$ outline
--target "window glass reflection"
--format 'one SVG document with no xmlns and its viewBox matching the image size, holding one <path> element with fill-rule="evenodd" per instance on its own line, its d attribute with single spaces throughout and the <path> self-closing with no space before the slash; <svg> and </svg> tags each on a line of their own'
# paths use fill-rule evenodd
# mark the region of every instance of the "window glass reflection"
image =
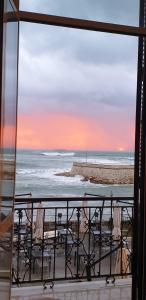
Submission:
<svg viewBox="0 0 146 300">
<path fill-rule="evenodd" d="M 0 299 L 6 300 L 9 299 L 11 279 L 11 262 L 12 258 L 11 253 L 12 246 L 13 214 L 13 202 L 15 179 L 15 155 L 16 133 L 16 118 L 17 96 L 17 56 L 18 34 L 18 21 L 9 22 L 8 20 L 4 23 L 3 30 L 3 54 L 2 77 L 2 92 L 1 115 L 1 135 L 0 146 L 1 150 L 0 157 L 0 281 L 3 282 L 3 286 L 6 289 L 0 287 Z M 13 8 L 10 1 L 4 1 L 5 13 L 9 12 L 13 12 Z M 4 16 L 7 18 L 7 15 Z"/>
</svg>

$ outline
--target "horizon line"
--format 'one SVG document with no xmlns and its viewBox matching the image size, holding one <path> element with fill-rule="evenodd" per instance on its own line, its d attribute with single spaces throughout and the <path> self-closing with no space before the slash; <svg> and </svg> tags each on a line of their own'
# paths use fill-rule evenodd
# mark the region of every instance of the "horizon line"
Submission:
<svg viewBox="0 0 146 300">
<path fill-rule="evenodd" d="M 50 149 L 46 148 L 34 148 L 36 149 L 32 148 L 17 148 L 16 151 L 50 151 L 48 152 L 54 151 L 52 152 L 57 151 L 73 152 L 122 152 L 120 153 L 129 152 L 133 153 L 136 151 L 132 150 L 124 150 L 116 149 L 118 150 L 112 149 L 107 150 L 105 149 L 96 149 L 98 150 L 92 149 L 87 149 L 89 150 L 83 149 L 68 149 L 54 148 Z"/>
</svg>

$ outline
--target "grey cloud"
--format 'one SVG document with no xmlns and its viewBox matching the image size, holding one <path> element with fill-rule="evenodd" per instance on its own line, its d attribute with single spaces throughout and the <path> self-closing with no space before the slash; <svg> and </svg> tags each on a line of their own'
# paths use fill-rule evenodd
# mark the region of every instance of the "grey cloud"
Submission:
<svg viewBox="0 0 146 300">
<path fill-rule="evenodd" d="M 65 16 L 72 17 L 82 18 L 101 21 L 112 22 L 116 22 L 125 24 L 136 25 L 138 24 L 139 12 L 139 0 L 109 0 L 73 0 L 75 1 L 69 0 L 43 0 L 43 4 L 41 0 L 21 0 L 21 9 L 27 10 L 31 10 L 37 12 L 52 14 Z"/>
<path fill-rule="evenodd" d="M 133 118 L 134 114 L 136 94 L 137 43 L 137 39 L 121 36 L 62 28 L 32 24 L 21 24 L 20 61 L 20 74 L 19 78 L 20 88 L 19 93 L 20 105 L 20 110 L 31 113 L 36 108 L 47 111 L 60 111 L 80 115 L 91 116 L 100 118 L 114 112 L 125 117 Z M 93 16 L 97 11 L 101 19 L 106 18 L 115 20 L 121 15 L 119 21 L 128 18 L 128 22 L 135 22 L 136 18 L 136 6 L 138 1 L 134 0 L 126 1 L 111 0 L 109 6 L 109 0 L 105 1 L 91 1 L 95 4 L 92 7 Z M 56 9 L 59 13 L 64 6 L 66 1 L 51 1 L 43 1 L 42 12 L 48 12 L 50 3 L 50 11 Z M 23 4 L 31 4 L 33 9 L 39 12 L 40 6 L 40 1 L 32 1 L 23 1 Z M 78 9 L 78 13 L 80 13 L 77 2 L 67 0 L 66 10 L 69 10 L 69 3 L 75 8 L 69 12 L 74 12 Z M 88 13 L 90 1 L 77 1 L 83 5 L 82 10 L 83 14 Z M 107 18 L 107 10 L 110 16 Z M 107 5 L 105 11 L 105 4 Z"/>
<path fill-rule="evenodd" d="M 120 109 L 125 109 L 135 102 L 136 94 L 136 69 L 122 64 L 116 65 L 105 65 L 107 64 L 97 65 L 83 64 L 73 59 L 68 60 L 65 56 L 59 56 L 55 54 L 47 58 L 44 56 L 41 60 L 36 57 L 31 59 L 25 53 L 21 62 L 20 84 L 21 98 L 25 97 L 30 99 L 32 96 L 33 102 L 32 110 L 35 105 L 35 103 L 41 107 L 44 106 L 49 111 L 63 111 L 77 114 L 96 115 L 99 109 L 99 104 L 103 106 L 116 106 L 118 111 Z M 24 105 L 30 108 L 30 103 L 26 101 Z M 125 81 L 125 84 L 120 84 Z"/>
<path fill-rule="evenodd" d="M 107 64 L 116 64 L 120 62 L 131 64 L 136 62 L 137 56 L 137 38 L 131 38 L 126 36 L 122 36 L 109 34 L 99 33 L 77 30 L 63 28 L 59 28 L 50 26 L 49 27 L 29 24 L 21 24 L 21 46 L 26 48 L 30 55 L 36 56 L 40 58 L 43 55 L 51 55 L 55 52 L 64 54 L 72 59 L 78 60 L 82 62 L 87 63 L 96 64 L 94 63 L 102 64 L 103 62 Z"/>
<path fill-rule="evenodd" d="M 57 52 L 64 51 L 67 56 L 75 57 L 75 59 L 85 62 L 96 63 L 96 62 L 100 63 L 104 59 L 104 63 L 117 63 L 123 61 L 133 63 L 137 54 L 137 38 L 132 38 L 121 36 L 99 33 L 63 28 L 32 24 L 21 24 L 21 29 L 24 46 L 28 49 L 28 51 L 34 55 L 40 56 L 48 53 L 48 55 L 55 51 Z M 50 0 L 44 0 L 42 6 L 42 1 L 38 0 L 26 0 L 22 2 L 22 9 L 28 9 L 36 11 L 40 11 L 45 13 L 49 13 L 67 14 L 71 12 L 79 14 L 85 12 L 92 15 L 90 16 L 99 15 L 100 22 L 103 17 L 108 21 L 106 22 L 116 20 L 120 23 L 121 18 L 127 18 L 127 21 L 132 24 L 132 19 L 137 26 L 137 24 L 139 13 L 139 0 L 104 0 L 100 1 L 94 0 L 73 0 L 75 1 L 67 0 L 58 1 Z M 119 53 L 115 56 L 115 51 Z"/>
</svg>

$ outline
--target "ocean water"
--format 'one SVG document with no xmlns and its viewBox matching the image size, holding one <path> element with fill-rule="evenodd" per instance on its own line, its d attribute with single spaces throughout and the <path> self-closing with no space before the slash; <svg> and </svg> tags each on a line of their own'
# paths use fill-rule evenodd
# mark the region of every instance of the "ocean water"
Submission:
<svg viewBox="0 0 146 300">
<path fill-rule="evenodd" d="M 56 176 L 55 174 L 70 170 L 72 166 L 73 162 L 84 162 L 105 164 L 126 165 L 133 165 L 134 161 L 134 154 L 127 152 L 103 152 L 87 151 L 89 152 L 81 151 L 62 151 L 54 150 L 56 151 L 26 150 L 18 150 L 17 155 L 16 182 L 16 195 L 31 192 L 33 197 L 57 197 L 61 196 L 65 197 L 72 196 L 83 196 L 85 192 L 105 196 L 110 196 L 112 192 L 113 196 L 133 196 L 133 185 L 111 185 L 95 184 L 88 182 L 82 182 L 80 176 L 72 177 Z"/>
</svg>

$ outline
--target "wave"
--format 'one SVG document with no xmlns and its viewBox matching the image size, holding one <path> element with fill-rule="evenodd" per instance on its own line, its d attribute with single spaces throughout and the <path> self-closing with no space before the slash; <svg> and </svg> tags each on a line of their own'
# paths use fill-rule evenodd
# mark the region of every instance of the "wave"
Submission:
<svg viewBox="0 0 146 300">
<path fill-rule="evenodd" d="M 72 196 L 75 196 L 75 190 L 79 188 L 83 189 L 83 191 L 88 188 L 95 187 L 95 184 L 90 182 L 91 181 L 82 181 L 83 177 L 81 175 L 77 175 L 73 177 L 58 176 L 54 175 L 57 173 L 61 173 L 63 171 L 68 171 L 65 169 L 61 169 L 57 168 L 59 169 L 45 169 L 47 170 L 41 169 L 28 169 L 22 170 L 24 169 L 20 169 L 16 172 L 18 177 L 19 181 L 22 175 L 23 181 L 25 180 L 29 180 L 29 189 L 31 185 L 32 187 L 32 191 L 36 183 L 41 185 L 40 186 L 41 190 L 42 189 L 47 186 L 56 190 L 61 188 L 62 190 L 64 189 L 65 193 L 69 188 L 72 192 Z M 101 184 L 96 184 L 96 188 L 99 187 L 103 188 L 107 185 Z M 74 190 L 73 192 L 72 189 Z"/>
<path fill-rule="evenodd" d="M 42 152 L 41 155 L 48 156 L 74 156 L 75 154 L 75 152 Z"/>
<path fill-rule="evenodd" d="M 31 175 L 36 174 L 36 171 L 31 169 L 17 169 L 16 174 L 19 175 L 29 175 L 27 176 Z"/>
<path fill-rule="evenodd" d="M 48 180 L 49 185 L 50 184 L 54 184 L 55 186 L 64 185 L 69 185 L 71 184 L 76 186 L 76 184 L 78 185 L 82 185 L 85 183 L 80 180 L 84 177 L 78 175 L 74 177 L 57 176 L 54 174 L 64 172 L 67 170 L 65 169 L 58 169 L 60 168 L 54 169 L 54 168 L 52 169 L 45 169 L 47 170 L 41 169 L 21 169 L 17 170 L 17 176 L 25 176 L 25 178 L 26 178 L 33 181 L 35 179 Z M 69 171 L 68 169 L 67 171 Z"/>
<path fill-rule="evenodd" d="M 93 159 L 89 159 L 90 163 L 92 161 L 93 164 L 93 161 L 98 164 L 102 164 L 105 165 L 108 164 L 106 165 L 111 164 L 120 164 L 120 161 L 118 161 L 110 159 L 103 159 L 105 158 L 101 159 L 99 158 L 98 160 L 98 158 L 94 160 Z M 88 163 L 88 160 L 87 161 Z"/>
<path fill-rule="evenodd" d="M 126 157 L 126 159 L 134 161 L 134 157 Z"/>
<path fill-rule="evenodd" d="M 131 165 L 133 162 L 131 158 L 131 160 L 125 159 L 114 159 L 98 158 L 88 158 L 85 160 L 86 159 L 82 159 L 76 158 L 76 162 L 80 162 L 87 163 L 96 164 L 111 165 Z"/>
</svg>

